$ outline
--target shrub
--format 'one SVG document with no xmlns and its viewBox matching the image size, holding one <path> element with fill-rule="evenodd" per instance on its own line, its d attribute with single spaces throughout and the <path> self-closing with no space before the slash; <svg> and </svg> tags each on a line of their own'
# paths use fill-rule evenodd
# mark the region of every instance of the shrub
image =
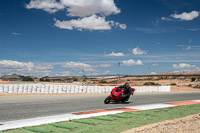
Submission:
<svg viewBox="0 0 200 133">
<path fill-rule="evenodd" d="M 34 81 L 33 78 L 29 77 L 25 77 L 27 78 L 23 78 L 22 81 Z"/>
<path fill-rule="evenodd" d="M 178 85 L 176 83 L 173 83 L 169 84 L 173 86 L 174 85 Z"/>
<path fill-rule="evenodd" d="M 189 84 L 188 87 L 192 87 L 192 84 Z"/>
<path fill-rule="evenodd" d="M 75 78 L 71 79 L 75 82 L 79 81 L 78 78 L 73 77 Z"/>
<path fill-rule="evenodd" d="M 191 82 L 193 82 L 197 79 L 194 77 L 193 77 L 191 78 Z"/>
<path fill-rule="evenodd" d="M 108 82 L 104 80 L 100 80 L 99 83 L 108 83 Z"/>
<path fill-rule="evenodd" d="M 160 85 L 160 84 L 152 82 L 147 82 L 142 85 Z"/>
<path fill-rule="evenodd" d="M 49 82 L 50 80 L 49 79 L 41 78 L 40 77 L 40 81 L 43 82 Z"/>
</svg>

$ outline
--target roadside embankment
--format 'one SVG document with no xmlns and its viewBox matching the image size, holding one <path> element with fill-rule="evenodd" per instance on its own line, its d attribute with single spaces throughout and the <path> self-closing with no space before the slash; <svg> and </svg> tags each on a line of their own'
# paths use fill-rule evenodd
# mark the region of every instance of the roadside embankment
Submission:
<svg viewBox="0 0 200 133">
<path fill-rule="evenodd" d="M 194 114 L 196 115 L 191 115 L 183 118 L 179 118 L 174 120 L 169 120 L 153 124 L 147 125 L 142 127 L 136 128 L 123 132 L 121 133 L 157 133 L 173 133 L 171 132 L 180 133 L 199 133 L 200 131 L 200 114 Z"/>
</svg>

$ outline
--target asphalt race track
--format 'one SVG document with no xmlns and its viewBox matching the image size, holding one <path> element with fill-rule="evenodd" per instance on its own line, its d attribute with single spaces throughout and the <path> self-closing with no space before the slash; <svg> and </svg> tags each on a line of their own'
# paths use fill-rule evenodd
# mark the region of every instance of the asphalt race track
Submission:
<svg viewBox="0 0 200 133">
<path fill-rule="evenodd" d="M 63 114 L 67 113 L 84 111 L 87 110 L 95 110 L 108 108 L 129 106 L 140 105 L 159 103 L 171 102 L 178 101 L 195 100 L 200 98 L 200 92 L 183 92 L 179 93 L 174 93 L 140 93 L 136 94 L 130 98 L 129 103 L 121 104 L 104 104 L 104 99 L 110 94 L 72 94 L 50 95 L 30 95 L 8 96 L 0 96 L 0 122 L 24 119 L 45 116 Z"/>
</svg>

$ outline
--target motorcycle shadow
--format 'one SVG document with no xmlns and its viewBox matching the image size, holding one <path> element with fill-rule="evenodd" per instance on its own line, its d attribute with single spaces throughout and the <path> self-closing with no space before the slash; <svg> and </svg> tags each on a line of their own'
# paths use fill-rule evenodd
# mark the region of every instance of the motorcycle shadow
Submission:
<svg viewBox="0 0 200 133">
<path fill-rule="evenodd" d="M 123 102 L 125 103 L 117 102 L 113 102 L 109 104 L 128 104 L 133 102 Z"/>
</svg>

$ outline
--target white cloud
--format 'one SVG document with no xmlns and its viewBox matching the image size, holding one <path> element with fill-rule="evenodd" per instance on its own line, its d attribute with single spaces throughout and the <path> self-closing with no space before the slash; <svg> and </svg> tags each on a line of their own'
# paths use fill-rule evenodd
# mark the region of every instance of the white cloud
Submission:
<svg viewBox="0 0 200 133">
<path fill-rule="evenodd" d="M 13 32 L 10 34 L 15 35 L 21 35 L 21 33 Z"/>
<path fill-rule="evenodd" d="M 56 20 L 55 18 L 55 26 L 62 29 L 66 29 L 71 30 L 75 29 L 82 30 L 84 29 L 89 30 L 108 30 L 112 29 L 113 26 L 118 27 L 122 29 L 126 29 L 126 24 L 121 24 L 118 22 L 110 21 L 106 21 L 104 17 L 112 14 L 116 14 L 120 13 L 120 9 L 117 8 L 114 2 L 114 0 L 31 0 L 29 4 L 25 5 L 27 9 L 40 9 L 50 13 L 54 13 L 60 10 L 62 10 L 66 9 L 68 14 L 66 15 L 71 16 L 76 16 L 80 18 L 76 19 L 73 19 L 68 21 L 64 21 Z"/>
<path fill-rule="evenodd" d="M 72 29 L 85 30 L 83 29 L 88 30 L 108 30 L 112 29 L 112 26 L 116 25 L 116 26 L 122 28 L 120 29 L 124 29 L 126 28 L 125 24 L 120 24 L 118 23 L 117 25 L 113 22 L 115 21 L 107 21 L 106 22 L 105 17 L 100 17 L 96 15 L 92 15 L 92 16 L 81 18 L 76 19 L 78 20 L 73 19 L 69 21 L 64 21 L 56 20 L 55 18 L 55 23 L 54 25 L 59 28 L 63 29 L 74 30 Z"/>
<path fill-rule="evenodd" d="M 95 15 L 92 15 L 92 16 L 79 19 L 75 20 L 66 21 L 62 21 L 56 20 L 55 26 L 56 26 L 62 29 L 66 29 L 71 30 L 75 28 L 76 29 L 80 30 L 84 29 L 91 30 L 110 30 L 111 28 L 111 24 L 110 24 L 111 22 L 110 21 L 106 21 L 105 18 L 106 17 L 99 17 Z"/>
<path fill-rule="evenodd" d="M 71 72 L 69 71 L 68 71 L 61 72 L 61 75 L 64 76 L 70 76 L 71 74 Z"/>
<path fill-rule="evenodd" d="M 151 72 L 150 75 L 156 75 L 158 73 L 154 72 Z"/>
<path fill-rule="evenodd" d="M 121 62 L 124 64 L 122 65 L 129 66 L 140 65 L 144 65 L 143 64 L 141 60 L 134 61 L 136 60 L 131 59 L 129 60 L 128 60 Z"/>
<path fill-rule="evenodd" d="M 186 50 L 190 50 L 191 48 L 191 46 L 186 46 L 188 47 L 184 47 L 181 49 Z"/>
<path fill-rule="evenodd" d="M 193 48 L 194 50 L 195 46 L 191 46 L 183 45 L 177 45 L 178 47 L 182 47 L 182 50 L 191 50 Z"/>
<path fill-rule="evenodd" d="M 65 68 L 70 68 L 76 70 L 92 71 L 96 71 L 92 65 L 87 64 L 79 62 L 68 62 L 63 65 L 61 66 Z"/>
<path fill-rule="evenodd" d="M 191 65 L 186 63 L 182 63 L 178 64 L 173 64 L 173 68 L 179 69 L 186 68 L 192 68 L 197 67 L 195 65 Z"/>
<path fill-rule="evenodd" d="M 147 54 L 147 52 L 143 50 L 142 51 L 139 47 L 135 47 L 137 48 L 132 49 L 132 54 L 135 55 L 140 55 Z"/>
<path fill-rule="evenodd" d="M 29 4 L 26 5 L 26 8 L 29 9 L 33 9 L 33 8 L 37 9 L 41 9 L 49 13 L 53 13 L 57 12 L 57 11 L 65 8 L 65 6 L 59 2 L 58 2 L 55 0 L 31 0 Z"/>
<path fill-rule="evenodd" d="M 112 14 L 116 14 L 120 13 L 120 9 L 117 8 L 114 2 L 114 0 L 31 0 L 29 4 L 25 5 L 27 9 L 31 9 L 35 8 L 36 9 L 40 9 L 45 11 L 49 13 L 54 13 L 60 10 L 65 9 L 66 9 L 68 13 L 67 15 L 70 16 L 77 16 L 81 17 L 90 16 L 94 14 L 99 14 L 107 16 L 108 15 Z"/>
<path fill-rule="evenodd" d="M 104 71 L 103 74 L 104 75 L 110 74 L 112 72 L 108 71 Z"/>
<path fill-rule="evenodd" d="M 127 28 L 126 24 L 120 24 L 119 22 L 115 22 L 115 24 L 118 28 L 118 26 L 122 29 L 126 29 Z"/>
<path fill-rule="evenodd" d="M 161 17 L 161 20 L 166 21 L 173 21 L 173 19 L 168 17 Z"/>
<path fill-rule="evenodd" d="M 154 65 L 154 67 L 159 65 L 157 64 L 152 64 L 153 67 Z"/>
<path fill-rule="evenodd" d="M 32 69 L 34 66 L 35 65 L 31 62 L 27 62 L 27 63 L 15 61 L 9 60 L 1 60 L 0 63 L 0 69 Z"/>
<path fill-rule="evenodd" d="M 100 64 L 99 67 L 108 67 L 112 66 L 112 64 Z"/>
<path fill-rule="evenodd" d="M 185 12 L 181 13 L 183 14 L 173 14 L 170 16 L 176 19 L 180 19 L 183 20 L 188 21 L 192 20 L 198 17 L 199 16 L 199 12 L 197 11 L 193 11 L 189 13 Z"/>
<path fill-rule="evenodd" d="M 172 71 L 178 73 L 185 72 L 200 72 L 200 67 L 191 67 L 193 68 L 188 68 L 180 70 L 174 71 Z"/>
<path fill-rule="evenodd" d="M 117 53 L 113 52 L 104 56 L 116 56 L 121 57 L 126 55 L 123 53 Z"/>
<path fill-rule="evenodd" d="M 48 76 L 51 72 L 50 70 L 54 68 L 50 65 L 40 64 L 35 64 L 31 62 L 23 62 L 8 60 L 0 60 L 0 73 L 6 74 L 11 73 L 16 73 L 27 76 Z"/>
<path fill-rule="evenodd" d="M 160 45 L 162 43 L 158 42 L 157 41 L 156 45 Z"/>
<path fill-rule="evenodd" d="M 120 11 L 116 6 L 114 2 L 114 0 L 61 0 L 61 3 L 65 6 L 67 7 L 68 14 L 66 15 L 71 16 L 77 16 L 81 17 L 90 16 L 94 14 L 102 14 L 106 16 L 114 13 L 115 14 L 120 13 Z"/>
<path fill-rule="evenodd" d="M 192 28 L 187 30 L 191 31 L 199 31 L 200 29 L 200 28 Z"/>
</svg>

